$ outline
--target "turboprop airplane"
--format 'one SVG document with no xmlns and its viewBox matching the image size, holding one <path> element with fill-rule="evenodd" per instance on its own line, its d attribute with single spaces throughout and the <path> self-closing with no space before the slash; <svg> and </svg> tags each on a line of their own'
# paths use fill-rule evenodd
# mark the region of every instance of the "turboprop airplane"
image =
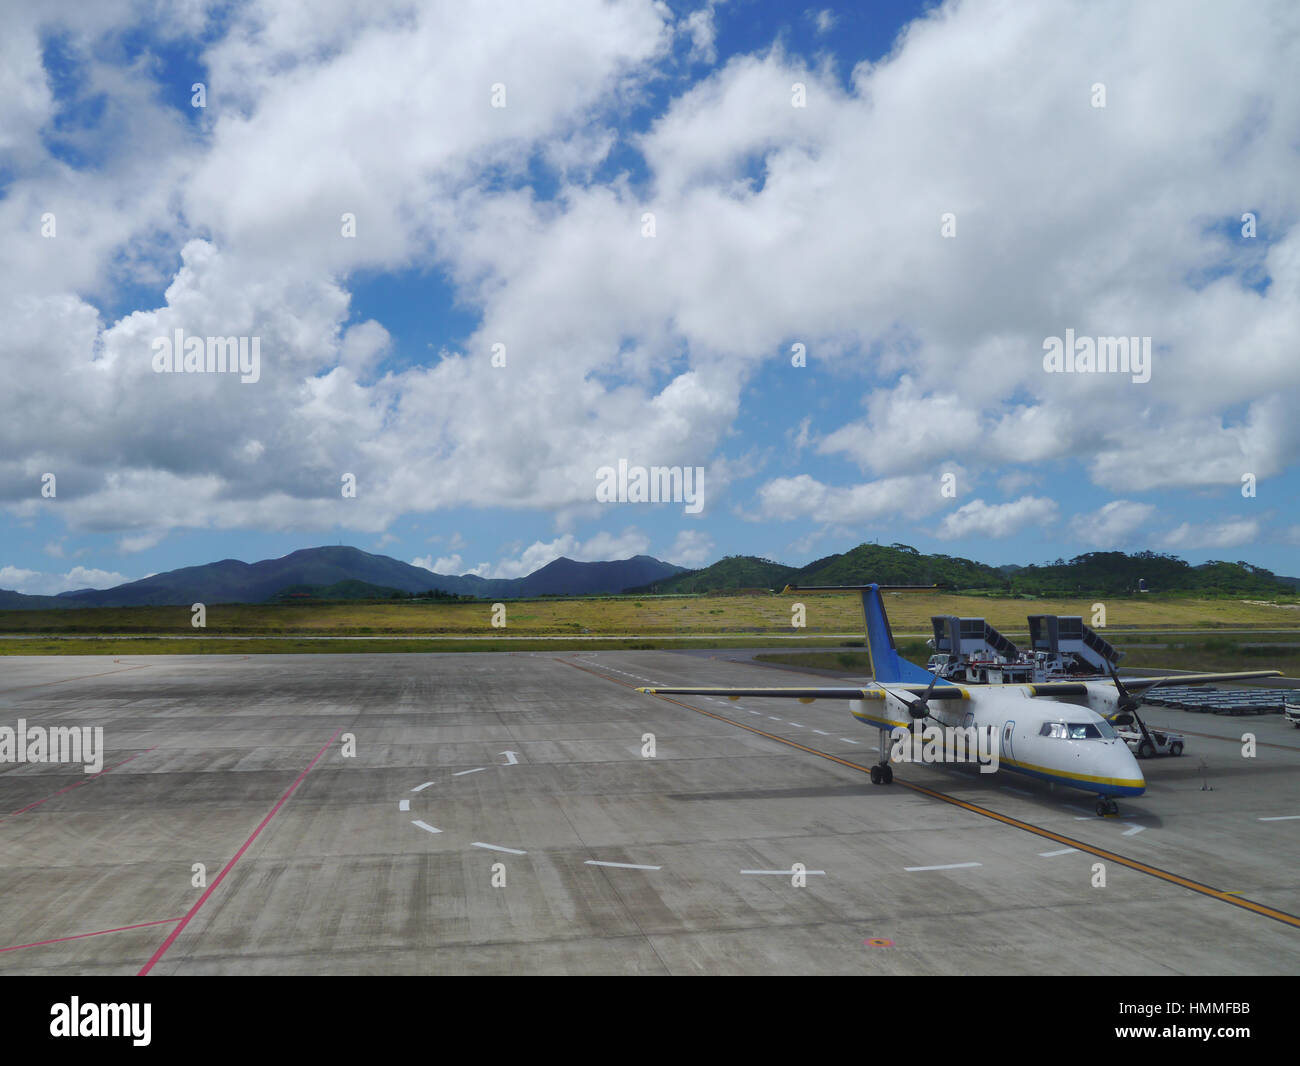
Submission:
<svg viewBox="0 0 1300 1066">
<path fill-rule="evenodd" d="M 887 785 L 893 781 L 892 756 L 906 755 L 901 742 L 915 723 L 933 722 L 971 753 L 983 735 L 996 745 L 992 771 L 1003 769 L 1096 794 L 1098 816 L 1118 813 L 1117 796 L 1140 796 L 1146 789 L 1145 777 L 1128 745 L 1116 735 L 1112 722 L 1126 723 L 1141 702 L 1133 695 L 1169 681 L 1184 685 L 1280 676 L 1280 671 L 1187 674 L 1126 679 L 1053 681 L 1021 684 L 960 685 L 948 682 L 899 656 L 879 590 L 914 590 L 931 586 L 882 586 L 874 583 L 863 586 L 788 586 L 785 592 L 860 592 L 863 606 L 872 682 L 864 687 L 641 687 L 644 694 L 784 698 L 808 703 L 818 699 L 846 699 L 853 717 L 880 730 L 881 761 L 870 769 L 872 784 Z"/>
</svg>

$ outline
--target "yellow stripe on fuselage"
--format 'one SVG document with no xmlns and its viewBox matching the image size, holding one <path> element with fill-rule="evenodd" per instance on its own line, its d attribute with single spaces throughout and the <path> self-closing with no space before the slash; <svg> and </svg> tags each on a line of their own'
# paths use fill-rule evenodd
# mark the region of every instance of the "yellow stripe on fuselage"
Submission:
<svg viewBox="0 0 1300 1066">
<path fill-rule="evenodd" d="M 864 712 L 852 711 L 853 716 L 861 721 L 868 722 L 881 727 L 898 727 L 907 728 L 909 723 L 902 721 L 897 721 L 879 718 L 869 715 Z"/>
</svg>

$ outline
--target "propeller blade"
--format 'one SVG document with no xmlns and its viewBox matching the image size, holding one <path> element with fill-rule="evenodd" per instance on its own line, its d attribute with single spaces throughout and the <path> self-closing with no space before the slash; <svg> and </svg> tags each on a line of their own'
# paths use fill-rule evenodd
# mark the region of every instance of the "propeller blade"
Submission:
<svg viewBox="0 0 1300 1066">
<path fill-rule="evenodd" d="M 1140 699 L 1135 699 L 1120 679 L 1113 663 L 1107 660 L 1108 671 L 1119 695 L 1119 699 L 1117 707 L 1118 711 L 1130 713 L 1136 711 L 1140 704 Z"/>
<path fill-rule="evenodd" d="M 924 694 L 920 697 L 913 700 L 905 700 L 899 693 L 892 693 L 906 708 L 913 720 L 928 718 L 930 713 L 928 701 L 940 676 L 935 673 Z"/>
</svg>

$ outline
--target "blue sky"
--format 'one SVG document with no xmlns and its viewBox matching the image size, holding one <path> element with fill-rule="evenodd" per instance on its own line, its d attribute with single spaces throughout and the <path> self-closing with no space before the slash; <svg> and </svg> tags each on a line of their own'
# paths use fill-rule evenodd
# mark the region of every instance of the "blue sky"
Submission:
<svg viewBox="0 0 1300 1066">
<path fill-rule="evenodd" d="M 52 593 L 230 557 L 251 561 L 318 544 L 351 544 L 448 572 L 518 577 L 560 555 L 594 559 L 645 553 L 693 566 L 742 552 L 798 564 L 872 539 L 998 563 L 1042 562 L 1096 550 L 1166 550 L 1195 562 L 1226 557 L 1299 574 L 1295 398 L 1300 392 L 1300 194 L 1295 187 L 1296 39 L 1264 30 L 1290 8 L 1181 16 L 1173 32 L 1121 4 L 1009 9 L 986 3 L 795 6 L 761 2 L 474 5 L 467 11 L 394 3 L 303 12 L 268 0 L 160 9 L 123 1 L 10 14 L 0 120 L 0 213 L 7 310 L 0 354 L 10 385 L 0 462 L 0 588 Z M 197 337 L 258 337 L 261 379 L 153 372 L 152 345 L 178 329 Z M 1043 343 L 1069 329 L 1086 337 L 1151 337 L 1152 373 L 1047 374 Z M 599 468 L 618 463 L 703 469 L 705 505 L 596 501 Z M 56 496 L 41 497 L 42 474 L 56 474 Z"/>
</svg>

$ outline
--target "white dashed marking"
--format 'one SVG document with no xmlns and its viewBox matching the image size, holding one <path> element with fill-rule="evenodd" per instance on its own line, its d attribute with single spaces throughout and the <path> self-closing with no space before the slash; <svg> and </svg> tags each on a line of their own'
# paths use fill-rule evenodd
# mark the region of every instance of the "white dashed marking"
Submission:
<svg viewBox="0 0 1300 1066">
<path fill-rule="evenodd" d="M 825 875 L 825 870 L 814 870 L 796 871 L 792 869 L 784 870 L 742 870 L 739 872 L 743 875 L 762 875 L 791 876 L 801 872 L 807 875 Z"/>
<path fill-rule="evenodd" d="M 595 866 L 625 869 L 650 870 L 659 870 L 663 867 L 657 866 L 632 864 L 592 860 L 586 860 L 585 864 Z"/>
</svg>

